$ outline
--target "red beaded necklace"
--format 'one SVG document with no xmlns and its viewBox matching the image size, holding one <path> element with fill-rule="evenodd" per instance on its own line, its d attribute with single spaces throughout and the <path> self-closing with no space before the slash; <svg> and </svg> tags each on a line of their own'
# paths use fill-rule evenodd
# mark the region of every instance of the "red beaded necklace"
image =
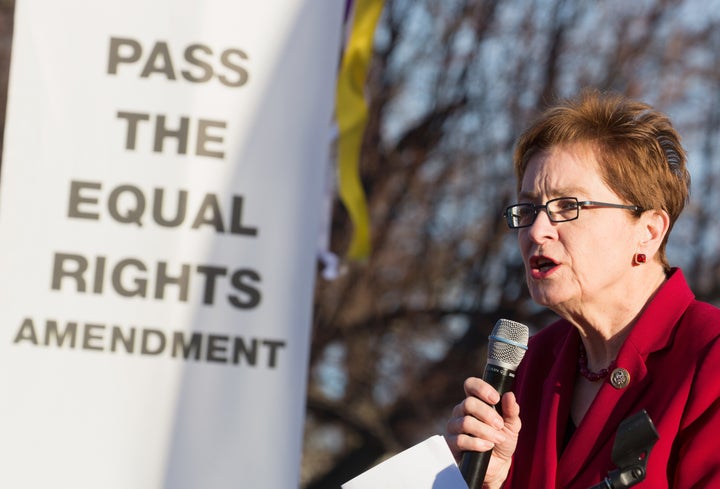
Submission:
<svg viewBox="0 0 720 489">
<path fill-rule="evenodd" d="M 580 340 L 580 344 L 578 358 L 578 372 L 589 381 L 595 382 L 604 378 L 614 369 L 616 360 L 613 360 L 608 367 L 603 369 L 598 372 L 593 372 L 588 369 L 588 363 L 587 354 L 583 343 Z"/>
</svg>

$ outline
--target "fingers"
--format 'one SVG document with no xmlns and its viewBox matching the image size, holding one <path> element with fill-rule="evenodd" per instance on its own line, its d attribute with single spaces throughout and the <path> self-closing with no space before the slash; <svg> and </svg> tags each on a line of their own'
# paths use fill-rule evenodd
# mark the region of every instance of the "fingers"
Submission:
<svg viewBox="0 0 720 489">
<path fill-rule="evenodd" d="M 498 443 L 503 443 L 507 437 L 504 431 L 505 425 L 501 417 L 494 412 L 491 407 L 474 398 L 467 398 L 461 405 L 469 406 L 466 410 L 462 407 L 460 412 L 466 412 L 458 416 L 454 416 L 448 421 L 446 430 L 449 435 L 455 437 L 454 444 L 459 451 L 486 451 L 493 448 Z"/>
<path fill-rule="evenodd" d="M 513 393 L 509 392 L 503 395 L 501 403 L 504 421 L 504 427 L 503 432 L 506 436 L 506 442 L 496 444 L 494 454 L 501 459 L 507 461 L 511 460 L 517 445 L 518 438 L 522 425 L 520 415 L 520 408 Z"/>
<path fill-rule="evenodd" d="M 461 403 L 463 416 L 469 420 L 460 427 L 469 431 L 464 432 L 475 435 L 483 435 L 482 431 L 486 431 L 485 427 L 490 428 L 494 431 L 501 430 L 505 427 L 505 421 L 495 408 L 486 402 L 474 397 L 468 397 Z"/>
<path fill-rule="evenodd" d="M 470 377 L 464 381 L 464 388 L 466 395 L 475 397 L 489 404 L 494 405 L 500 401 L 500 397 L 496 389 L 482 379 L 475 377 Z"/>
<path fill-rule="evenodd" d="M 520 408 L 513 392 L 508 392 L 503 395 L 501 404 L 505 427 L 510 433 L 517 435 L 520 431 L 522 425 L 520 415 Z"/>
<path fill-rule="evenodd" d="M 504 394 L 502 398 L 491 385 L 479 378 L 470 378 L 465 381 L 464 387 L 467 397 L 453 409 L 452 416 L 447 424 L 445 439 L 457 462 L 460 463 L 464 452 L 472 451 L 481 452 L 493 450 L 485 476 L 484 487 L 500 487 L 506 479 L 518 441 L 518 436 L 521 428 L 520 407 L 512 391 Z M 501 414 L 493 407 L 498 403 Z"/>
<path fill-rule="evenodd" d="M 508 409 L 509 418 L 506 420 L 491 406 L 500 401 L 500 396 L 494 388 L 480 378 L 470 378 L 465 383 L 465 390 L 468 397 L 455 407 L 446 427 L 446 440 L 457 460 L 464 451 L 478 451 L 482 452 L 492 449 L 497 445 L 506 444 L 509 436 L 516 435 L 519 430 L 519 408 L 514 397 L 503 398 L 503 409 Z"/>
</svg>

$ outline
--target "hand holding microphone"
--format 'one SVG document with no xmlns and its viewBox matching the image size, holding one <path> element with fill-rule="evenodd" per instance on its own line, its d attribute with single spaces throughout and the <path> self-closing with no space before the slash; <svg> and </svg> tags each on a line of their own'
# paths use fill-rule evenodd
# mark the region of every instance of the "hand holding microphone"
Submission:
<svg viewBox="0 0 720 489">
<path fill-rule="evenodd" d="M 500 318 L 489 337 L 487 362 L 482 379 L 471 378 L 466 381 L 465 388 L 468 397 L 453 410 L 453 417 L 448 424 L 448 442 L 455 455 L 462 451 L 461 472 L 470 489 L 482 488 L 494 449 L 496 456 L 500 461 L 491 472 L 492 478 L 498 480 L 498 487 L 505 479 L 517 441 L 517 434 L 520 428 L 519 407 L 512 395 L 503 397 L 504 394 L 512 390 L 516 370 L 526 352 L 529 333 L 526 325 Z"/>
</svg>

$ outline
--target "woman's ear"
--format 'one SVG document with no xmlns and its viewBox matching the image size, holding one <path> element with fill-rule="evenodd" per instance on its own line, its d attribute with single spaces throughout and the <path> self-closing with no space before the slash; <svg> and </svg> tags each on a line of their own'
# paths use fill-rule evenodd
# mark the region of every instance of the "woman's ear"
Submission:
<svg viewBox="0 0 720 489">
<path fill-rule="evenodd" d="M 668 232 L 670 224 L 670 219 L 668 213 L 663 210 L 652 209 L 644 212 L 640 218 L 641 230 L 642 234 L 640 239 L 639 246 L 648 257 L 654 256 L 659 249 L 664 239 Z"/>
</svg>

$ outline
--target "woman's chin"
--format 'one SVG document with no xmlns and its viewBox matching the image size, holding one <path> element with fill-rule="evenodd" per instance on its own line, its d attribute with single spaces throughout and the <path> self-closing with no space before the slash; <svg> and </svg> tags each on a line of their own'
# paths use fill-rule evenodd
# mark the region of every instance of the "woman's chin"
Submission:
<svg viewBox="0 0 720 489">
<path fill-rule="evenodd" d="M 562 292 L 545 286 L 539 286 L 536 284 L 531 284 L 529 288 L 531 297 L 538 305 L 549 308 L 553 310 L 568 299 Z"/>
</svg>

